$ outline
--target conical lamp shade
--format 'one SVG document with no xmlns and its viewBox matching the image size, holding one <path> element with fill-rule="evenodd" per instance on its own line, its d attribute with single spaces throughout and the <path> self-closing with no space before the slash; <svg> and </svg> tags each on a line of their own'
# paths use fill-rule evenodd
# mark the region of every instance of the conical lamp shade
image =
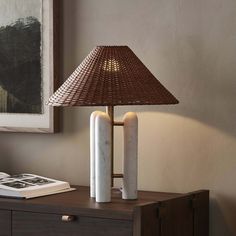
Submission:
<svg viewBox="0 0 236 236">
<path fill-rule="evenodd" d="M 55 93 L 49 99 L 48 105 L 59 106 L 105 106 L 128 105 L 144 105 L 167 104 L 175 104 L 179 102 L 152 74 L 132 51 L 128 46 L 97 46 L 90 53 L 73 73 Z"/>
</svg>

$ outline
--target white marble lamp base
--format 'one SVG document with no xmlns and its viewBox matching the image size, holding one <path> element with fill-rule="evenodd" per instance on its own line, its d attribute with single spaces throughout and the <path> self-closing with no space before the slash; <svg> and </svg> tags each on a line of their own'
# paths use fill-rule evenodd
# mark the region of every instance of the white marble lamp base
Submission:
<svg viewBox="0 0 236 236">
<path fill-rule="evenodd" d="M 96 202 L 111 202 L 111 144 L 112 146 L 111 128 L 112 122 L 108 114 L 100 111 L 96 111 L 91 114 L 90 121 L 90 196 L 96 199 Z M 123 174 L 123 178 L 122 199 L 137 199 L 137 161 L 138 129 L 138 123 L 137 114 L 130 112 L 125 114 L 123 121 L 124 133 L 124 147 Z"/>
</svg>

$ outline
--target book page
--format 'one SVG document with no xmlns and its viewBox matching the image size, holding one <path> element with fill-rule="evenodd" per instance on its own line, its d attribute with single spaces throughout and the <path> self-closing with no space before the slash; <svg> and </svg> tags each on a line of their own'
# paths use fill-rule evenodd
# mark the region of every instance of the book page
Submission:
<svg viewBox="0 0 236 236">
<path fill-rule="evenodd" d="M 3 178 L 0 178 L 0 188 L 10 189 L 13 190 L 18 191 L 22 191 L 26 189 L 28 190 L 37 189 L 43 188 L 48 186 L 49 187 L 59 185 L 65 183 L 65 182 L 52 179 L 44 177 L 31 174 L 19 174 L 17 175 L 3 175 Z"/>
</svg>

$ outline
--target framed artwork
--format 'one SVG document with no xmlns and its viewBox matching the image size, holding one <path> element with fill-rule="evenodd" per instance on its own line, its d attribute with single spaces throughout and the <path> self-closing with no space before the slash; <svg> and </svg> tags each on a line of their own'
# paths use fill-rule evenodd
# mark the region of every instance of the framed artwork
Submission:
<svg viewBox="0 0 236 236">
<path fill-rule="evenodd" d="M 52 107 L 46 106 L 46 101 L 54 91 L 57 85 L 58 79 L 58 37 L 59 5 L 58 0 L 0 0 L 0 131 L 17 132 L 29 132 L 52 133 L 58 131 L 58 112 Z"/>
</svg>

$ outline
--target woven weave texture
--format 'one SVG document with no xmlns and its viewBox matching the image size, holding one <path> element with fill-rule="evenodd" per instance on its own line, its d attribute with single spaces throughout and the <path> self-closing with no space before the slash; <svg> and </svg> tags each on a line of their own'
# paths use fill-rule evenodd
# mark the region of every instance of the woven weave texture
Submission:
<svg viewBox="0 0 236 236">
<path fill-rule="evenodd" d="M 132 51 L 128 46 L 96 46 L 73 73 L 55 93 L 49 99 L 48 105 L 59 106 L 101 106 L 130 105 L 143 105 L 166 104 L 175 104 L 179 102 L 152 74 Z"/>
</svg>

